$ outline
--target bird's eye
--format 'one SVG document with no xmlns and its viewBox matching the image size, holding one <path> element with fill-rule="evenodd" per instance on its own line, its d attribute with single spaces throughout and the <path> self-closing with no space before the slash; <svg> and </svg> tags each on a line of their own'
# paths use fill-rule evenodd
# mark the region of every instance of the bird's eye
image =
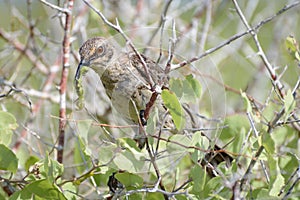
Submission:
<svg viewBox="0 0 300 200">
<path fill-rule="evenodd" d="M 104 52 L 104 48 L 105 47 L 101 46 L 97 48 L 96 53 L 98 54 L 102 54 Z"/>
</svg>

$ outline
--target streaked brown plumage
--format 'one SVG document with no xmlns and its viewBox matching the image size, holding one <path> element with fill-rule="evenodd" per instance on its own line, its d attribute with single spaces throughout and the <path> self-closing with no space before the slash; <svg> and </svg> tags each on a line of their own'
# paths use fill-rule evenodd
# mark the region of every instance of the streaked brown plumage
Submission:
<svg viewBox="0 0 300 200">
<path fill-rule="evenodd" d="M 138 118 L 137 111 L 145 109 L 146 103 L 148 103 L 152 93 L 148 79 L 141 61 L 135 53 L 126 53 L 119 51 L 107 40 L 101 37 L 96 37 L 88 40 L 81 47 L 79 52 L 81 57 L 81 61 L 76 72 L 76 79 L 78 79 L 80 75 L 80 70 L 81 66 L 88 66 L 94 70 L 99 75 L 107 94 L 111 100 L 114 107 L 123 117 L 136 123 L 138 122 Z M 163 71 L 156 63 L 144 56 L 142 56 L 148 68 L 149 73 L 152 79 L 154 84 L 158 84 L 162 85 L 164 75 Z M 134 102 L 135 106 L 132 106 Z"/>
<path fill-rule="evenodd" d="M 79 51 L 81 60 L 76 72 L 75 79 L 79 80 L 80 74 L 80 68 L 83 66 L 88 66 L 94 70 L 99 76 L 108 96 L 111 100 L 113 106 L 116 110 L 126 121 L 138 124 L 139 120 L 139 113 L 141 110 L 145 110 L 146 106 L 150 99 L 152 92 L 146 71 L 139 57 L 134 53 L 129 53 L 121 51 L 111 44 L 111 42 L 101 37 L 96 37 L 88 40 L 82 45 Z M 161 87 L 162 85 L 166 84 L 166 80 L 163 69 L 153 61 L 143 55 L 141 55 L 147 66 L 149 74 L 154 85 Z M 160 106 L 162 110 L 162 105 L 160 105 Z M 144 145 L 138 145 L 141 147 Z"/>
</svg>

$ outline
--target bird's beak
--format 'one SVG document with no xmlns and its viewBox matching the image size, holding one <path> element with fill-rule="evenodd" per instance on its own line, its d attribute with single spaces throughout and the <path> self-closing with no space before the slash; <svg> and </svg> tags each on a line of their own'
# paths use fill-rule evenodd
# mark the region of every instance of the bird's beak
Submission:
<svg viewBox="0 0 300 200">
<path fill-rule="evenodd" d="M 75 80 L 79 80 L 80 76 L 80 72 L 81 68 L 83 65 L 83 64 L 82 60 L 81 60 L 77 68 L 75 76 Z"/>
<path fill-rule="evenodd" d="M 89 66 L 90 64 L 91 63 L 87 62 L 83 59 L 81 59 L 76 71 L 75 78 L 75 80 L 79 80 L 80 76 L 81 76 L 80 72 L 82 67 L 85 66 Z"/>
</svg>

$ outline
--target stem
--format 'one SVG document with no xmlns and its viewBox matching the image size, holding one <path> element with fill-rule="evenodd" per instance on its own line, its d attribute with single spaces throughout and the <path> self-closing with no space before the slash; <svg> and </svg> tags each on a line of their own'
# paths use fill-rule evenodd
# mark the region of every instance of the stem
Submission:
<svg viewBox="0 0 300 200">
<path fill-rule="evenodd" d="M 65 129 L 67 120 L 66 119 L 66 97 L 67 81 L 67 77 L 68 77 L 70 62 L 69 64 L 70 50 L 70 32 L 72 17 L 71 12 L 73 7 L 74 1 L 72 0 L 68 0 L 67 3 L 67 8 L 69 12 L 65 12 L 65 25 L 64 29 L 63 48 L 63 66 L 61 78 L 59 94 L 60 94 L 60 101 L 59 122 L 59 129 L 58 144 L 57 161 L 60 163 L 64 162 L 63 161 L 63 156 L 65 137 Z"/>
</svg>

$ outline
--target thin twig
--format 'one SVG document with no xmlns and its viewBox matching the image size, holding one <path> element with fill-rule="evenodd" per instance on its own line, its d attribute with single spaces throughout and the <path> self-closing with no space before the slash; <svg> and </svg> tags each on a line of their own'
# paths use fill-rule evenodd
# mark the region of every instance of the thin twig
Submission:
<svg viewBox="0 0 300 200">
<path fill-rule="evenodd" d="M 157 182 L 159 185 L 161 189 L 161 190 L 166 192 L 165 189 L 164 185 L 162 181 L 162 176 L 159 169 L 157 164 L 156 161 L 156 155 L 154 155 L 150 148 L 150 146 L 148 140 L 146 142 L 146 149 L 149 155 L 151 164 L 152 164 L 156 174 L 158 180 Z M 164 196 L 165 200 L 168 200 L 168 195 L 164 193 Z M 144 129 L 143 128 L 144 134 L 146 134 Z"/>
<path fill-rule="evenodd" d="M 300 166 L 298 166 L 298 167 L 292 174 L 286 182 L 284 186 L 283 185 L 278 195 L 279 196 L 282 194 L 287 186 L 297 174 L 298 176 L 297 178 L 299 178 L 299 175 L 298 174 L 300 171 Z"/>
<path fill-rule="evenodd" d="M 257 33 L 251 28 L 248 22 L 242 12 L 236 0 L 233 0 L 233 2 L 237 11 L 238 15 L 240 16 L 241 20 L 249 31 L 253 38 L 258 51 L 257 53 L 261 58 L 271 77 L 271 80 L 273 84 L 278 90 L 281 97 L 285 96 L 284 95 L 283 90 L 283 86 L 277 77 L 275 69 L 268 60 L 262 48 L 258 39 Z"/>
<path fill-rule="evenodd" d="M 173 19 L 172 28 L 172 36 L 169 40 L 169 44 L 168 57 L 165 69 L 165 74 L 169 74 L 169 73 L 171 69 L 171 65 L 173 58 L 176 44 L 177 40 L 176 31 L 175 22 Z"/>
<path fill-rule="evenodd" d="M 22 93 L 26 99 L 28 103 L 30 110 L 31 112 L 32 110 L 32 102 L 29 97 L 29 96 L 25 90 L 21 89 L 16 87 L 15 84 L 8 81 L 0 77 L 0 86 L 3 85 L 9 87 L 10 89 L 7 93 L 3 94 L 0 94 L 0 98 L 3 98 L 8 96 L 15 92 L 18 93 Z"/>
<path fill-rule="evenodd" d="M 121 192 L 118 196 L 129 196 L 136 193 L 145 193 L 143 192 L 150 193 L 162 193 L 165 197 L 166 195 L 168 200 L 169 199 L 174 196 L 177 195 L 182 195 L 189 196 L 188 193 L 188 191 L 179 192 L 179 191 L 168 192 L 164 190 L 157 188 L 156 185 L 152 188 L 144 188 L 133 190 L 125 191 Z"/>
<path fill-rule="evenodd" d="M 297 177 L 297 178 L 289 189 L 288 191 L 282 199 L 283 200 L 287 200 L 292 191 L 296 185 L 300 180 L 300 177 Z M 299 173 L 298 171 L 297 173 Z"/>
<path fill-rule="evenodd" d="M 249 120 L 252 131 L 253 129 L 254 134 L 258 140 L 259 134 L 259 133 L 256 128 L 254 122 L 252 115 L 250 112 L 247 112 L 247 116 Z M 265 164 L 263 160 L 260 160 L 260 163 L 262 167 L 264 173 L 267 181 L 268 183 L 270 182 L 270 178 L 268 172 L 267 172 Z"/>
<path fill-rule="evenodd" d="M 62 8 L 53 4 L 50 3 L 45 0 L 38 0 L 47 6 L 58 11 L 62 12 L 66 14 L 71 14 L 71 10 L 67 8 Z"/>
<path fill-rule="evenodd" d="M 299 164 L 298 165 L 297 169 L 295 171 L 288 180 L 285 185 L 285 186 L 282 187 L 278 195 L 279 197 L 283 192 L 285 187 L 287 187 L 287 186 L 296 175 L 296 179 L 290 187 L 287 192 L 282 199 L 284 200 L 288 199 L 288 198 L 291 193 L 293 189 L 300 180 L 300 161 L 299 163 L 300 159 L 296 156 L 298 155 L 295 155 L 297 159 Z"/>
</svg>

